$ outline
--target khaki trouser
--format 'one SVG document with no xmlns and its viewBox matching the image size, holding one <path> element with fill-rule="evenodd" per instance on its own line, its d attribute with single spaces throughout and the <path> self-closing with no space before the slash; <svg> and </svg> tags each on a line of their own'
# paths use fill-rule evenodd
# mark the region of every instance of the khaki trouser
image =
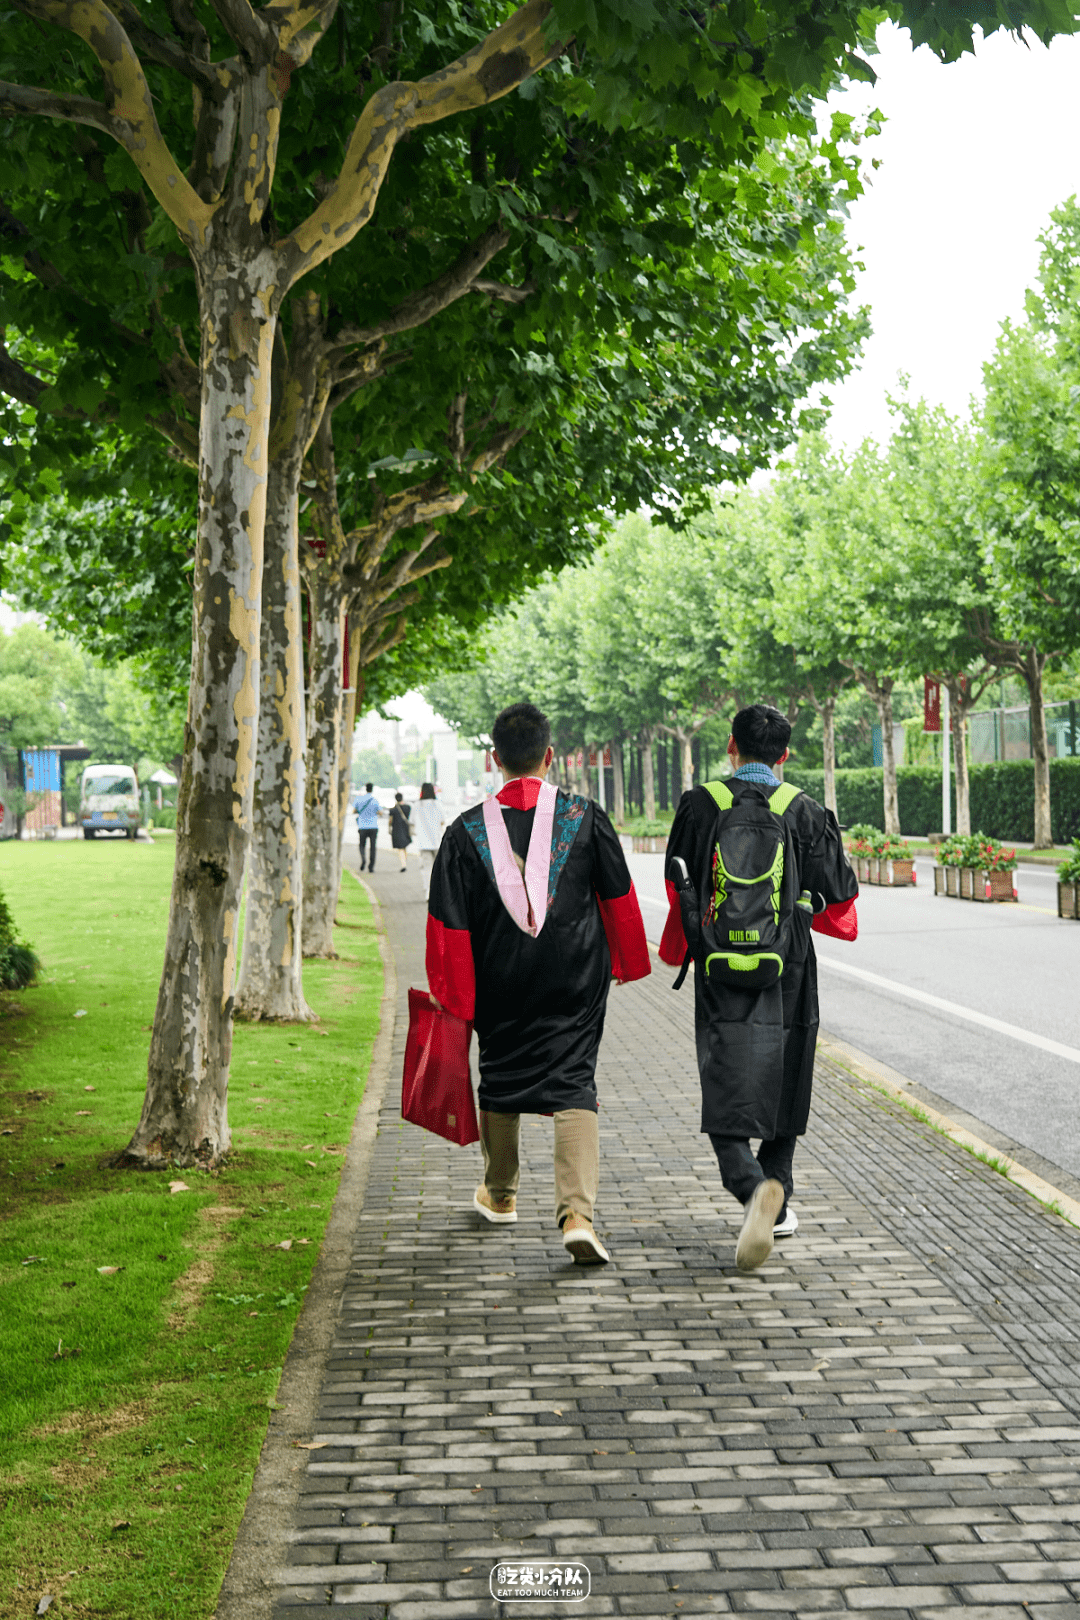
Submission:
<svg viewBox="0 0 1080 1620">
<path fill-rule="evenodd" d="M 556 1219 L 560 1227 L 569 1214 L 574 1213 L 592 1221 L 599 1180 L 599 1140 L 598 1115 L 594 1110 L 568 1109 L 554 1113 L 554 1164 Z M 495 1113 L 480 1109 L 479 1122 L 485 1174 L 485 1186 L 494 1201 L 502 1201 L 517 1193 L 520 1178 L 519 1157 L 520 1115 Z"/>
</svg>

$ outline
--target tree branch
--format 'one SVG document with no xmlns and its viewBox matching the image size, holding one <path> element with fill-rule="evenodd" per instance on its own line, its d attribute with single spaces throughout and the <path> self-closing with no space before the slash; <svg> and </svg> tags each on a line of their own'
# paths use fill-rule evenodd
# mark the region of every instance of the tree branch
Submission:
<svg viewBox="0 0 1080 1620">
<path fill-rule="evenodd" d="M 122 25 L 130 41 L 141 57 L 150 59 L 176 71 L 203 89 L 214 83 L 214 73 L 207 59 L 193 55 L 181 45 L 157 33 L 149 27 L 137 7 L 129 0 L 109 0 L 109 7 Z"/>
<path fill-rule="evenodd" d="M 13 85 L 0 92 L 0 111 L 19 114 L 34 113 L 93 125 L 108 134 L 126 149 L 153 193 L 186 242 L 197 249 L 201 244 L 214 212 L 196 193 L 174 160 L 159 127 L 146 77 L 124 28 L 102 0 L 15 0 L 18 9 L 30 16 L 73 33 L 83 40 L 96 56 L 105 82 L 105 120 L 100 120 L 99 105 L 88 98 L 55 96 Z"/>
<path fill-rule="evenodd" d="M 276 55 L 278 47 L 276 32 L 269 26 L 263 14 L 256 13 L 248 0 L 211 0 L 214 12 L 230 37 L 252 65 L 264 66 Z"/>
<path fill-rule="evenodd" d="M 411 294 L 385 319 L 366 327 L 344 327 L 333 341 L 335 348 L 370 344 L 424 324 L 467 292 L 478 288 L 477 275 L 510 242 L 510 232 L 504 225 L 497 225 L 470 244 L 450 269 L 425 287 Z"/>
<path fill-rule="evenodd" d="M 278 246 L 287 286 L 350 241 L 369 220 L 396 144 L 409 131 L 499 99 L 563 52 L 564 45 L 547 39 L 543 28 L 550 10 L 550 0 L 530 0 L 475 48 L 444 68 L 416 83 L 400 82 L 385 86 L 369 99 L 354 128 L 338 178 L 314 212 Z"/>
<path fill-rule="evenodd" d="M 536 291 L 535 283 L 527 282 L 519 286 L 509 285 L 495 281 L 483 279 L 475 279 L 468 290 L 481 294 L 485 294 L 507 303 L 518 304 L 526 302 Z"/>
<path fill-rule="evenodd" d="M 275 30 L 280 50 L 287 53 L 298 67 L 308 61 L 315 46 L 320 40 L 333 19 L 338 7 L 338 0 L 316 0 L 312 3 L 299 3 L 295 0 L 273 0 L 261 8 L 261 16 Z"/>
<path fill-rule="evenodd" d="M 96 128 L 111 136 L 115 136 L 107 106 L 88 97 L 60 94 L 0 81 L 0 114 L 6 116 L 39 115 Z"/>
<path fill-rule="evenodd" d="M 393 631 L 386 635 L 380 640 L 377 635 L 369 640 L 362 640 L 357 662 L 359 667 L 365 667 L 400 643 L 407 633 L 407 620 L 402 612 Z M 413 605 L 409 602 L 402 602 L 401 606 Z"/>
<path fill-rule="evenodd" d="M 180 37 L 186 40 L 189 49 L 200 61 L 209 62 L 211 57 L 211 50 L 209 37 L 203 25 L 195 13 L 189 0 L 165 0 L 165 5 L 174 28 Z"/>
</svg>

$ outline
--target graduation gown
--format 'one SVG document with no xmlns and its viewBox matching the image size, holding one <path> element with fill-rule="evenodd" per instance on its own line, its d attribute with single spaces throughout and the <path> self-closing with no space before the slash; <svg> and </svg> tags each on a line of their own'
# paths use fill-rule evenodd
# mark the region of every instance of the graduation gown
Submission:
<svg viewBox="0 0 1080 1620">
<path fill-rule="evenodd" d="M 702 1089 L 702 1132 L 766 1140 L 805 1133 L 810 1108 L 815 1050 L 819 1020 L 816 965 L 811 930 L 850 940 L 856 938 L 858 882 L 844 852 L 839 828 L 833 814 L 801 792 L 786 814 L 795 846 L 799 891 L 810 890 L 814 915 L 796 906 L 791 951 L 779 982 L 763 991 L 743 991 L 711 979 L 697 966 L 694 975 L 696 1049 Z M 703 786 L 682 795 L 669 838 L 665 868 L 670 909 L 660 948 L 660 959 L 673 966 L 685 959 L 686 943 L 677 894 L 670 877 L 671 858 L 681 855 L 692 875 L 702 871 L 715 839 L 718 819 L 717 804 Z M 743 790 L 755 785 L 744 781 Z"/>
<path fill-rule="evenodd" d="M 551 1112 L 572 1108 L 597 1109 L 595 1069 L 611 978 L 634 980 L 650 973 L 650 961 L 639 907 L 619 841 L 605 812 L 591 801 L 559 790 L 555 801 L 545 915 L 536 937 L 523 930 L 510 914 L 498 890 L 482 805 L 464 812 L 447 830 L 431 873 L 426 959 L 430 992 L 451 1012 L 474 1023 L 479 1042 L 479 1107 L 498 1113 Z M 541 782 L 535 777 L 509 781 L 497 797 L 514 854 L 526 860 Z"/>
</svg>

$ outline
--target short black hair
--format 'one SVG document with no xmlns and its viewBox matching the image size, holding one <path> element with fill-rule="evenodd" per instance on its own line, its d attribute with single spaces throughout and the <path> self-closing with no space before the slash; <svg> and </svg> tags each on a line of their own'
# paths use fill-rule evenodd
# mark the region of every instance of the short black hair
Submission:
<svg viewBox="0 0 1080 1620">
<path fill-rule="evenodd" d="M 365 785 L 365 790 L 370 794 L 373 790 L 374 783 L 368 781 Z"/>
<path fill-rule="evenodd" d="M 503 765 L 512 772 L 523 773 L 541 764 L 550 742 L 550 725 L 546 716 L 535 706 L 525 701 L 507 707 L 498 715 L 492 727 L 492 741 Z"/>
<path fill-rule="evenodd" d="M 780 711 L 771 705 L 753 704 L 738 712 L 731 723 L 731 732 L 740 755 L 745 759 L 760 761 L 772 766 L 787 749 L 791 734 L 791 724 Z"/>
<path fill-rule="evenodd" d="M 395 802 L 403 802 L 403 796 L 400 791 L 395 794 Z"/>
</svg>

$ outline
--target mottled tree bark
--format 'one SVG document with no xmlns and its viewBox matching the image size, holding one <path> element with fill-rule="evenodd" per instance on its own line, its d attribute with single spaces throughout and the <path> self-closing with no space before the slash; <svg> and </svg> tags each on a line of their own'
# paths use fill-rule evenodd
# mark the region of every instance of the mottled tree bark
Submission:
<svg viewBox="0 0 1080 1620">
<path fill-rule="evenodd" d="M 147 1088 L 140 1122 L 121 1160 L 151 1167 L 167 1164 L 213 1166 L 230 1145 L 226 1097 L 232 1037 L 233 984 L 240 895 L 256 769 L 262 567 L 273 318 L 265 315 L 270 266 L 223 258 L 199 263 L 203 329 L 198 531 L 193 582 L 193 646 L 190 697 L 177 811 L 177 847 L 164 966 L 150 1047 Z"/>
<path fill-rule="evenodd" d="M 838 806 L 836 786 L 835 727 L 836 694 L 830 694 L 820 706 L 823 732 L 823 790 L 825 807 L 838 817 Z"/>
<path fill-rule="evenodd" d="M 270 461 L 262 605 L 261 669 L 258 754 L 247 870 L 247 897 L 242 955 L 235 1007 L 236 1016 L 249 1020 L 308 1021 L 315 1017 L 305 1000 L 302 983 L 302 877 L 305 729 L 296 482 L 288 463 Z"/>
<path fill-rule="evenodd" d="M 333 957 L 333 927 L 340 876 L 338 854 L 340 843 L 339 812 L 339 752 L 342 728 L 342 686 L 345 604 L 339 581 L 309 574 L 308 597 L 311 627 L 308 668 L 308 736 L 303 877 L 303 938 L 305 956 Z"/>
<path fill-rule="evenodd" d="M 651 820 L 656 819 L 656 792 L 653 747 L 656 730 L 652 727 L 643 727 L 641 733 L 641 755 L 642 793 L 645 818 Z"/>
<path fill-rule="evenodd" d="M 1046 657 L 1030 646 L 1025 651 L 1021 673 L 1029 690 L 1031 736 L 1034 767 L 1034 845 L 1035 849 L 1052 847 L 1049 753 L 1043 686 Z"/>
<path fill-rule="evenodd" d="M 894 683 L 891 678 L 886 678 L 877 683 L 875 698 L 879 713 L 882 732 L 883 772 L 884 830 L 888 834 L 900 836 L 901 830 L 898 806 L 898 791 L 893 734 L 893 719 L 892 694 Z"/>
<path fill-rule="evenodd" d="M 971 701 L 962 677 L 954 675 L 945 678 L 950 697 L 951 739 L 955 775 L 956 833 L 964 835 L 971 834 L 970 785 L 968 757 L 969 716 Z"/>
<path fill-rule="evenodd" d="M 236 998 L 236 1015 L 250 1020 L 305 1021 L 315 1018 L 304 997 L 302 985 L 302 912 L 306 734 L 298 522 L 299 481 L 313 431 L 327 405 L 329 382 L 318 295 L 309 293 L 293 299 L 290 349 L 280 336 L 275 351 L 273 418 L 270 432 L 268 489 L 263 586 L 259 738 L 242 959 Z"/>
<path fill-rule="evenodd" d="M 624 766 L 623 743 L 621 738 L 612 740 L 611 745 L 613 768 L 613 818 L 616 823 L 621 825 L 626 819 L 625 779 Z"/>
</svg>

